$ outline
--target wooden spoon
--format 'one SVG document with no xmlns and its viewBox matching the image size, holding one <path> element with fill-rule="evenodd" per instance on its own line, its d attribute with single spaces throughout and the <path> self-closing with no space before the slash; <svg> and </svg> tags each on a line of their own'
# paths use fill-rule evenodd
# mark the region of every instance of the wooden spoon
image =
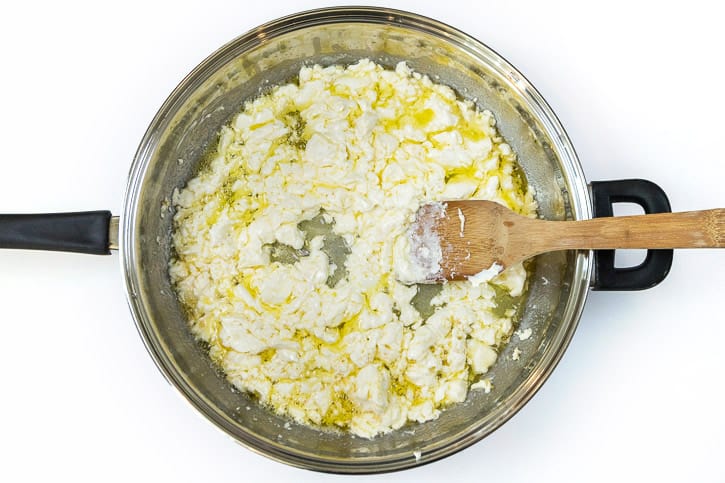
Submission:
<svg viewBox="0 0 725 483">
<path fill-rule="evenodd" d="M 418 212 L 410 233 L 412 259 L 422 252 L 428 256 L 439 247 L 430 245 L 432 241 L 440 246 L 440 270 L 425 275 L 426 281 L 460 280 L 470 278 L 479 274 L 493 276 L 500 270 L 545 252 L 569 249 L 620 249 L 725 248 L 725 209 L 603 218 L 580 221 L 549 221 L 522 216 L 495 202 L 479 200 L 457 200 L 423 205 Z"/>
</svg>

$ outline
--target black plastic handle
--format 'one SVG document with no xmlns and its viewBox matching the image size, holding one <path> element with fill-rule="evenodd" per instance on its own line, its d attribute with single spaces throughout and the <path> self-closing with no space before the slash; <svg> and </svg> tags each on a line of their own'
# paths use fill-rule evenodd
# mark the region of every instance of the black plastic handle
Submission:
<svg viewBox="0 0 725 483">
<path fill-rule="evenodd" d="M 673 257 L 673 249 L 648 250 L 644 262 L 635 267 L 615 268 L 615 250 L 595 250 L 595 276 L 592 289 L 604 291 L 628 291 L 641 290 L 653 287 L 665 279 L 671 268 Z M 641 179 L 631 179 L 595 182 L 590 183 L 594 217 L 613 217 L 613 203 L 626 202 L 638 204 L 643 208 L 646 214 L 671 212 L 670 203 L 664 191 L 657 184 Z"/>
<path fill-rule="evenodd" d="M 62 251 L 100 255 L 110 254 L 109 245 L 109 229 L 111 214 L 108 210 L 88 212 L 41 214 L 15 215 L 0 215 L 0 248 Z"/>
</svg>

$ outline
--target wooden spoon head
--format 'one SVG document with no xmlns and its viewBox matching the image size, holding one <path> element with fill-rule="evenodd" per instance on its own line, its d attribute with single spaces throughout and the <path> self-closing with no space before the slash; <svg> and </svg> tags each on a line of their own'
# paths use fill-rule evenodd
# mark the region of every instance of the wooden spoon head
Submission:
<svg viewBox="0 0 725 483">
<path fill-rule="evenodd" d="M 426 276 L 426 282 L 438 282 L 446 280 L 463 280 L 478 276 L 482 278 L 490 278 L 517 260 L 511 260 L 507 249 L 509 229 L 514 226 L 521 217 L 498 203 L 481 200 L 459 200 L 422 205 L 417 213 L 416 219 L 411 229 L 411 252 L 415 260 L 415 253 L 431 251 L 431 232 L 438 236 L 432 239 L 440 245 L 440 270 Z"/>
</svg>

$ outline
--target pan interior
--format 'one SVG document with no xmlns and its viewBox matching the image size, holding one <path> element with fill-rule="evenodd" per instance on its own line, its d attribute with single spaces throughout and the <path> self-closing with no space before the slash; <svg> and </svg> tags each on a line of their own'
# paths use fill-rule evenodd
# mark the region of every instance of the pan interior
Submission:
<svg viewBox="0 0 725 483">
<path fill-rule="evenodd" d="M 517 153 L 530 185 L 535 189 L 540 214 L 547 219 L 578 219 L 590 217 L 586 186 L 569 140 L 539 95 L 518 72 L 485 46 L 444 25 L 415 15 L 383 9 L 328 9 L 298 15 L 265 25 L 221 48 L 187 77 L 162 107 L 143 140 L 132 168 L 122 223 L 122 253 L 132 310 L 147 347 L 164 374 L 198 410 L 237 440 L 262 453 L 291 464 L 325 471 L 366 472 L 397 469 L 443 457 L 485 436 L 514 414 L 533 394 L 554 367 L 574 331 L 589 280 L 590 261 L 588 253 L 560 252 L 538 257 L 533 265 L 527 305 L 523 310 L 519 328 L 532 328 L 532 337 L 522 342 L 514 337 L 490 372 L 495 388 L 488 394 L 473 390 L 465 402 L 445 410 L 437 420 L 408 426 L 370 440 L 343 433 L 301 426 L 260 406 L 251 396 L 233 389 L 190 333 L 184 313 L 173 292 L 168 273 L 172 219 L 171 194 L 196 174 L 206 152 L 215 144 L 220 127 L 241 109 L 244 102 L 293 79 L 303 65 L 347 65 L 366 57 L 390 69 L 403 60 L 414 70 L 452 87 L 461 96 L 494 113 L 499 131 Z M 514 362 L 510 356 L 514 347 L 521 349 L 521 358 Z"/>
</svg>

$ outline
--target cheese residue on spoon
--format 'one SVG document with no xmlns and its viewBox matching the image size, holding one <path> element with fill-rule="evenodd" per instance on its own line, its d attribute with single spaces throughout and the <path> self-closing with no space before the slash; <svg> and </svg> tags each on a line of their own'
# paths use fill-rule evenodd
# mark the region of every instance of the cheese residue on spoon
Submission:
<svg viewBox="0 0 725 483">
<path fill-rule="evenodd" d="M 461 209 L 457 207 L 457 213 L 460 223 L 460 228 L 459 235 L 462 239 L 464 237 L 465 225 L 465 217 Z"/>
<path fill-rule="evenodd" d="M 440 240 L 435 221 L 446 216 L 446 203 L 433 202 L 426 204 L 417 211 L 415 223 L 408 230 L 408 236 L 399 239 L 395 247 L 394 273 L 397 279 L 405 284 L 413 284 L 421 281 L 436 280 L 442 271 L 441 263 L 443 259 L 443 253 Z"/>
<path fill-rule="evenodd" d="M 390 71 L 366 59 L 350 66 L 302 67 L 297 82 L 280 86 L 250 102 L 221 130 L 216 150 L 195 178 L 174 194 L 173 258 L 168 268 L 178 296 L 186 308 L 192 332 L 209 346 L 209 353 L 235 387 L 253 394 L 272 410 L 304 424 L 342 429 L 367 438 L 399 428 L 408 422 L 422 422 L 436 418 L 449 405 L 464 401 L 471 386 L 492 389 L 486 374 L 514 329 L 513 311 L 496 311 L 498 292 L 520 297 L 525 287 L 526 272 L 520 264 L 483 283 L 449 282 L 434 290 L 401 282 L 395 274 L 407 243 L 407 230 L 423 202 L 469 198 L 495 200 L 523 214 L 534 214 L 536 207 L 532 194 L 514 174 L 515 155 L 496 130 L 493 115 L 456 96 L 453 90 L 413 71 L 403 62 Z"/>
</svg>

